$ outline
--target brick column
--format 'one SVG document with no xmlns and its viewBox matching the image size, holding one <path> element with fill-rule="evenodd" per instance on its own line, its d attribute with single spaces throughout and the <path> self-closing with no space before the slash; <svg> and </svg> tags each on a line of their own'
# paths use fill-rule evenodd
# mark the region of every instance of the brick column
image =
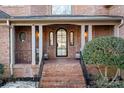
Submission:
<svg viewBox="0 0 124 93">
<path fill-rule="evenodd" d="M 88 41 L 91 41 L 92 39 L 92 25 L 88 25 Z"/>
<path fill-rule="evenodd" d="M 32 65 L 35 65 L 36 61 L 35 59 L 36 57 L 35 48 L 36 50 L 35 44 L 36 46 L 35 37 L 35 26 L 33 24 L 32 29 Z"/>
<path fill-rule="evenodd" d="M 41 25 L 39 25 L 39 64 L 40 66 L 43 54 L 43 26 Z"/>
<path fill-rule="evenodd" d="M 119 27 L 120 26 L 116 25 L 114 27 L 114 36 L 119 37 Z"/>
<path fill-rule="evenodd" d="M 13 65 L 15 62 L 15 31 L 14 26 L 11 26 L 10 29 L 10 41 L 11 51 L 10 49 L 11 53 L 10 57 L 11 56 L 10 68 L 10 72 L 12 76 L 13 74 Z"/>
<path fill-rule="evenodd" d="M 84 47 L 85 43 L 85 35 L 84 37 L 85 29 L 85 25 L 81 25 L 81 46 L 80 51 L 82 51 Z"/>
</svg>

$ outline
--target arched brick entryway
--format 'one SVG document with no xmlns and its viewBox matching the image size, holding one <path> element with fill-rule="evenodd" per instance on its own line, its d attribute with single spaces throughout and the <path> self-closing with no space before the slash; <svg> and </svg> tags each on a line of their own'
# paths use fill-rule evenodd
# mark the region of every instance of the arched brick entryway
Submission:
<svg viewBox="0 0 124 93">
<path fill-rule="evenodd" d="M 81 26 L 77 25 L 67 24 L 54 24 L 52 25 L 47 25 L 43 26 L 43 51 L 44 53 L 48 53 L 48 55 L 50 59 L 55 58 L 57 58 L 58 57 L 57 52 L 57 42 L 56 44 L 57 40 L 57 31 L 60 29 L 64 29 L 66 32 L 66 45 L 67 43 L 66 47 L 66 51 L 67 53 L 63 56 L 66 58 L 75 58 L 75 54 L 80 51 L 81 37 Z M 53 40 L 54 38 L 53 43 L 53 45 L 50 45 L 49 40 L 50 40 L 49 37 L 50 32 L 53 32 Z M 74 42 L 74 43 L 72 46 L 70 43 L 70 33 L 73 32 L 74 34 L 73 38 Z M 64 41 L 64 38 L 63 39 Z"/>
</svg>

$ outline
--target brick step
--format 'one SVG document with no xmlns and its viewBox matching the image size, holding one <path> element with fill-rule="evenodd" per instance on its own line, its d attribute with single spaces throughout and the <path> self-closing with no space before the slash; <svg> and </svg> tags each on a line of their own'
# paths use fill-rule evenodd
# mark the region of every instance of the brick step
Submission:
<svg viewBox="0 0 124 93">
<path fill-rule="evenodd" d="M 78 76 L 82 77 L 83 76 L 82 73 L 68 73 L 70 74 L 66 73 L 42 73 L 42 77 L 47 76 L 51 76 L 49 77 L 56 76 L 61 76 L 59 77 L 64 76 L 77 76 L 80 77 Z"/>
<path fill-rule="evenodd" d="M 81 88 L 86 87 L 85 82 L 82 71 L 79 61 L 72 59 L 74 60 L 70 59 L 72 60 L 66 59 L 59 59 L 55 60 L 48 60 L 45 64 L 43 68 L 42 77 L 40 81 L 40 87 L 47 88 Z"/>
<path fill-rule="evenodd" d="M 59 67 L 57 66 L 62 67 L 59 69 L 62 69 L 64 65 L 65 68 L 66 66 L 66 69 L 81 69 L 76 67 L 81 67 L 80 64 L 76 63 L 74 65 L 70 64 L 47 64 L 49 65 L 45 64 L 44 69 L 47 70 L 47 68 L 51 68 L 55 70 Z M 68 67 L 69 68 L 67 68 L 67 67 Z"/>
<path fill-rule="evenodd" d="M 52 71 L 59 72 L 65 73 L 63 72 L 73 73 L 74 72 L 75 73 L 79 71 L 81 72 L 81 69 L 77 70 L 73 70 L 75 69 L 71 70 L 72 69 L 69 70 L 65 70 L 67 69 L 63 70 L 44 70 L 44 72 L 48 72 L 48 73 Z"/>
<path fill-rule="evenodd" d="M 41 79 L 43 83 L 44 82 L 53 82 L 53 81 L 58 82 L 65 81 L 63 82 L 74 81 L 84 81 L 84 78 L 83 77 L 79 77 L 75 76 L 71 77 L 65 76 L 67 77 L 63 76 L 65 77 L 44 77 Z"/>
<path fill-rule="evenodd" d="M 41 88 L 85 88 L 87 86 L 83 85 L 43 85 L 45 86 L 41 86 Z"/>
<path fill-rule="evenodd" d="M 76 73 L 82 74 L 82 70 L 72 70 L 68 71 L 54 71 L 55 74 L 56 73 L 64 73 L 69 74 L 73 73 L 74 74 L 78 74 Z M 49 74 L 54 73 L 51 71 L 44 71 L 44 69 L 42 73 L 45 74 Z"/>
<path fill-rule="evenodd" d="M 57 81 L 49 82 L 41 82 L 42 85 L 47 84 L 83 84 L 85 82 L 81 81 L 77 80 L 78 81 L 65 81 L 55 82 Z"/>
<path fill-rule="evenodd" d="M 59 74 L 54 74 L 52 75 L 42 75 L 42 77 L 56 77 L 54 76 L 59 77 L 73 77 L 71 78 L 75 77 L 80 78 L 78 77 L 83 77 L 83 75 L 71 75 Z"/>
<path fill-rule="evenodd" d="M 40 87 L 45 88 L 85 88 L 86 86 L 82 84 L 74 84 L 72 85 L 73 84 L 66 85 L 68 84 L 64 85 L 57 85 L 51 84 L 47 84 Z"/>
<path fill-rule="evenodd" d="M 52 82 L 45 83 L 47 82 L 43 83 L 40 85 L 40 86 L 44 88 L 82 88 L 86 86 L 85 83 L 71 83 L 59 82 L 60 83 Z"/>
<path fill-rule="evenodd" d="M 55 67 L 60 66 L 58 67 L 62 66 L 66 67 L 64 66 L 69 66 L 70 67 L 71 66 L 72 67 L 76 66 L 80 66 L 79 60 L 78 62 L 71 62 L 73 61 L 69 62 L 66 62 L 66 63 L 62 61 L 60 62 L 45 62 L 45 65 L 49 67 Z"/>
<path fill-rule="evenodd" d="M 85 82 L 81 80 L 72 80 L 66 79 L 67 80 L 62 79 L 64 80 L 57 79 L 51 80 L 52 79 L 47 80 L 49 79 L 45 80 L 42 80 L 42 84 L 44 82 L 83 82 L 81 83 Z"/>
<path fill-rule="evenodd" d="M 67 75 L 69 76 L 65 75 L 67 76 L 45 76 L 40 79 L 79 79 L 79 80 L 83 79 L 83 76 L 79 75 L 81 76 L 73 75 Z"/>
<path fill-rule="evenodd" d="M 62 66 L 72 68 L 73 66 L 73 68 L 80 67 L 80 64 L 78 63 L 73 63 L 75 64 L 69 63 L 70 64 L 64 63 L 66 64 L 62 63 L 49 63 L 44 65 L 48 66 L 45 68 L 52 68 L 50 67 L 55 68 L 57 68 L 59 66 L 60 67 L 64 67 Z M 65 68 L 67 69 L 69 68 Z"/>
<path fill-rule="evenodd" d="M 64 71 L 70 71 L 68 72 L 73 71 L 80 71 L 81 69 L 81 67 L 79 66 L 62 66 L 64 65 L 60 66 L 50 66 L 49 67 L 46 65 L 44 66 L 44 70 L 45 72 L 52 71 L 61 71 L 59 72 Z M 59 69 L 57 68 L 59 67 Z M 64 68 L 64 69 L 63 70 L 63 68 Z"/>
</svg>

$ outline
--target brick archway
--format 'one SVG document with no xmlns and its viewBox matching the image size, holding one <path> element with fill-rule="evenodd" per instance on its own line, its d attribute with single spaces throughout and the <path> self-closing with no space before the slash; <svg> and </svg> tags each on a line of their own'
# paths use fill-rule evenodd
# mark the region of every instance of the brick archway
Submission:
<svg viewBox="0 0 124 93">
<path fill-rule="evenodd" d="M 67 47 L 68 45 L 67 50 L 68 50 L 67 53 L 69 55 L 63 57 L 70 58 L 75 58 L 76 51 L 77 52 L 81 51 L 80 50 L 81 37 L 80 33 L 81 35 L 81 26 L 77 25 L 67 24 L 53 24 L 51 25 L 47 25 L 43 26 L 43 51 L 44 53 L 48 53 L 49 58 L 54 58 L 58 57 L 56 55 L 56 48 L 57 44 L 56 41 L 57 37 L 56 33 L 57 35 L 57 30 L 61 29 L 59 28 L 66 29 L 67 35 Z M 49 36 L 50 32 L 53 32 L 54 34 L 54 38 L 53 42 L 54 41 L 52 46 L 49 45 Z M 70 45 L 70 41 L 69 36 L 70 38 L 70 32 L 74 32 L 74 45 Z"/>
</svg>

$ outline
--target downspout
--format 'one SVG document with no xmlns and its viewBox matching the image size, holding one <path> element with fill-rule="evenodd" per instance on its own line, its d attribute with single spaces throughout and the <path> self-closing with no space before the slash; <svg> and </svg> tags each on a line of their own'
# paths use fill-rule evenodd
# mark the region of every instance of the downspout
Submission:
<svg viewBox="0 0 124 93">
<path fill-rule="evenodd" d="M 124 19 L 122 18 L 119 20 L 122 21 L 118 24 L 114 25 L 115 26 L 114 29 L 114 36 L 119 37 L 120 35 L 119 31 L 122 25 L 123 27 L 124 23 Z"/>
<path fill-rule="evenodd" d="M 119 28 L 124 25 L 124 18 L 122 18 L 121 21 L 120 25 L 119 23 Z"/>
<path fill-rule="evenodd" d="M 8 19 L 6 20 L 6 24 L 9 28 L 9 41 L 10 51 L 9 55 L 10 53 L 10 59 L 9 64 L 10 72 L 10 76 L 14 75 L 13 74 L 13 69 L 12 58 L 11 55 L 12 57 L 12 53 L 11 49 L 12 45 L 11 46 L 12 42 L 11 38 L 12 36 L 11 29 L 12 29 L 10 25 L 10 23 Z"/>
</svg>

